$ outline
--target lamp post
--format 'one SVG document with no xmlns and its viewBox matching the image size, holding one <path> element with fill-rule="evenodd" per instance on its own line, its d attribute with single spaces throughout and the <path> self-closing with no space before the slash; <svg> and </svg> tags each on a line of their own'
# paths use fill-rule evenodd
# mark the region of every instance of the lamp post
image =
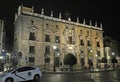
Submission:
<svg viewBox="0 0 120 82">
<path fill-rule="evenodd" d="M 91 80 L 91 75 L 93 63 L 92 60 L 93 51 L 91 50 L 89 50 L 89 62 L 90 74 L 90 78 Z"/>
<path fill-rule="evenodd" d="M 10 58 L 11 54 L 9 53 L 5 54 L 7 55 L 6 60 L 8 62 L 10 62 Z"/>
<path fill-rule="evenodd" d="M 4 56 L 0 55 L 0 71 L 3 71 L 3 64 L 2 66 L 3 62 L 3 57 Z"/>
<path fill-rule="evenodd" d="M 92 60 L 93 51 L 91 49 L 90 52 L 89 56 L 90 62 L 90 69 L 92 70 L 93 63 Z"/>
<path fill-rule="evenodd" d="M 19 62 L 18 60 L 18 64 L 20 67 L 20 60 L 22 57 L 22 52 L 18 52 L 18 58 Z"/>
<path fill-rule="evenodd" d="M 3 63 L 3 56 L 0 56 L 0 64 Z"/>
<path fill-rule="evenodd" d="M 57 47 L 55 46 L 53 46 L 54 52 L 54 60 L 53 71 L 56 71 L 55 66 L 55 51 Z"/>
<path fill-rule="evenodd" d="M 4 63 L 6 63 L 6 51 L 4 50 L 3 49 L 1 53 L 2 53 Z"/>
</svg>

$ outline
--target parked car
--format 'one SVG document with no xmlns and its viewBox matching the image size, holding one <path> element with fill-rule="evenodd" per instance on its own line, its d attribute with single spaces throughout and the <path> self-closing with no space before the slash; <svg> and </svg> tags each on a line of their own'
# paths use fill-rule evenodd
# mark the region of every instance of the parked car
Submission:
<svg viewBox="0 0 120 82">
<path fill-rule="evenodd" d="M 37 81 L 42 77 L 42 73 L 40 69 L 38 67 L 32 66 L 21 66 L 23 67 L 19 67 L 13 68 L 4 72 L 0 73 L 0 82 L 13 82 L 26 81 L 33 80 Z"/>
</svg>

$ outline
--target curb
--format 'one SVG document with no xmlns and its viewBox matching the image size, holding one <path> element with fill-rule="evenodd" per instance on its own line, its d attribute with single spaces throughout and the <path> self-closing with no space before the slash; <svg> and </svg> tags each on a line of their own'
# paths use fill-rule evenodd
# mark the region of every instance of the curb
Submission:
<svg viewBox="0 0 120 82">
<path fill-rule="evenodd" d="M 104 69 L 106 70 L 93 71 L 86 70 L 84 71 L 54 71 L 56 72 L 52 71 L 42 71 L 43 74 L 73 74 L 86 73 L 90 73 L 103 72 L 110 71 L 119 70 L 117 69 Z"/>
</svg>

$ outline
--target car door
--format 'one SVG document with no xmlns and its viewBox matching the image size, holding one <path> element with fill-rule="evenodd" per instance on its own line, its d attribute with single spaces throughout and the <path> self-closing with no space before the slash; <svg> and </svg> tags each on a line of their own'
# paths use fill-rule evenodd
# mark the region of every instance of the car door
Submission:
<svg viewBox="0 0 120 82">
<path fill-rule="evenodd" d="M 18 69 L 14 71 L 14 74 L 15 78 L 14 76 L 15 81 L 18 81 L 16 82 L 21 81 L 26 81 L 27 80 L 27 76 L 25 67 L 20 67 L 22 68 L 18 68 Z"/>
<path fill-rule="evenodd" d="M 32 80 L 33 78 L 34 72 L 33 71 L 33 67 L 26 67 L 26 74 L 27 80 Z"/>
</svg>

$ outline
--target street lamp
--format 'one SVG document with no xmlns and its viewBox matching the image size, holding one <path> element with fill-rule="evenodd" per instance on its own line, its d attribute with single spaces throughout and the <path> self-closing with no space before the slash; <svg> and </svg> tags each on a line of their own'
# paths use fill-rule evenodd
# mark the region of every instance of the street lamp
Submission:
<svg viewBox="0 0 120 82">
<path fill-rule="evenodd" d="M 3 59 L 3 56 L 0 56 L 0 59 Z"/>
<path fill-rule="evenodd" d="M 53 71 L 56 71 L 55 66 L 55 51 L 57 47 L 55 46 L 53 46 L 54 52 L 54 60 Z"/>
<path fill-rule="evenodd" d="M 114 54 L 116 53 L 112 52 L 112 56 L 116 55 Z"/>
<path fill-rule="evenodd" d="M 93 53 L 92 52 L 94 51 L 90 50 L 89 53 L 89 60 L 90 70 L 92 66 L 92 57 Z"/>
</svg>

